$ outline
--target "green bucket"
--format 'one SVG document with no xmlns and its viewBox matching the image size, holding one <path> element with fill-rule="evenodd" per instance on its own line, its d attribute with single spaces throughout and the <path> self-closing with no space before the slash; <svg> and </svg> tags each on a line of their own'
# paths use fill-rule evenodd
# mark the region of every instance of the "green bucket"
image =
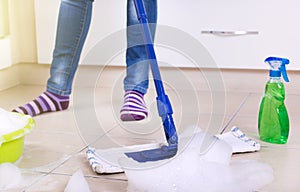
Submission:
<svg viewBox="0 0 300 192">
<path fill-rule="evenodd" d="M 22 116 L 27 119 L 27 124 L 22 128 L 8 134 L 2 135 L 0 137 L 0 164 L 6 162 L 14 163 L 15 162 L 20 158 L 23 152 L 25 135 L 31 131 L 35 124 L 35 123 L 32 117 L 27 115 L 19 114 L 18 115 Z"/>
</svg>

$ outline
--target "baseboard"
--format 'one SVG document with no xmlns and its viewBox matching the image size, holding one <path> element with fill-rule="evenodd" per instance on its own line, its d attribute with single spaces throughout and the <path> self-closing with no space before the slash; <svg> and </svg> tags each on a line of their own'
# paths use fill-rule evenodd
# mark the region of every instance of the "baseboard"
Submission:
<svg viewBox="0 0 300 192">
<path fill-rule="evenodd" d="M 18 75 L 18 67 L 16 66 L 13 66 L 3 69 L 0 70 L 0 91 L 4 90 L 9 88 L 20 84 L 20 83 Z"/>
<path fill-rule="evenodd" d="M 176 68 L 162 67 L 161 70 L 162 77 L 166 84 L 171 84 L 176 85 L 176 89 L 186 89 L 186 83 L 191 84 L 195 90 L 204 91 L 212 91 L 216 86 L 218 90 L 241 92 L 255 92 L 262 93 L 264 89 L 265 84 L 268 79 L 268 70 L 231 69 L 204 69 L 182 68 Z M 21 63 L 5 69 L 0 70 L 0 91 L 18 85 L 45 85 L 50 74 L 50 65 L 45 64 Z M 76 74 L 74 86 L 105 86 L 109 87 L 114 85 L 116 82 L 121 84 L 126 72 L 125 67 L 113 66 L 102 68 L 98 66 L 80 66 Z M 300 71 L 288 71 L 291 82 L 286 84 L 286 91 L 291 94 L 299 94 L 300 82 L 295 79 L 299 79 Z M 153 88 L 153 83 L 150 83 L 150 88 Z M 91 80 L 91 76 L 98 77 Z M 172 87 L 166 86 L 167 89 Z"/>
</svg>

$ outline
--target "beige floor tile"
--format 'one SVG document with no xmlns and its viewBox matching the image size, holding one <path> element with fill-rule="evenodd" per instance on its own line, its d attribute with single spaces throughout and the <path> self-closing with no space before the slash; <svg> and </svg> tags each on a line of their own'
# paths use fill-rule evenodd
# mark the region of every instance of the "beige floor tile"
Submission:
<svg viewBox="0 0 300 192">
<path fill-rule="evenodd" d="M 92 177 L 101 179 L 114 180 L 122 180 L 126 181 L 127 179 L 124 173 L 116 174 L 102 174 L 104 175 L 97 174 L 94 172 L 92 170 L 86 157 L 86 150 L 82 151 L 82 152 L 72 155 L 72 157 L 62 164 L 57 168 L 53 171 L 53 174 L 64 174 L 73 175 L 76 171 L 80 169 L 84 175 L 88 177 Z"/>
<path fill-rule="evenodd" d="M 119 112 L 123 102 L 123 93 L 122 82 L 125 72 L 116 68 L 108 68 L 103 71 L 86 69 L 79 73 L 77 81 L 74 85 L 70 108 L 64 112 L 50 113 L 35 117 L 36 127 L 30 134 L 26 136 L 24 152 L 22 158 L 18 163 L 24 175 L 24 181 L 19 188 L 6 191 L 9 192 L 25 191 L 30 192 L 54 192 L 63 191 L 72 174 L 78 169 L 82 170 L 92 191 L 107 192 L 114 191 L 126 191 L 127 183 L 125 174 L 107 175 L 97 175 L 91 169 L 85 157 L 85 150 L 88 145 L 100 148 L 158 142 L 165 140 L 161 119 L 157 116 L 156 95 L 152 80 L 150 83 L 150 87 L 145 99 L 150 112 L 147 120 L 133 123 L 123 122 L 119 119 Z M 208 80 L 215 76 L 217 71 L 199 71 L 176 69 L 172 71 L 163 71 L 164 83 L 173 107 L 175 124 L 180 136 L 189 126 L 196 125 L 212 134 L 217 134 L 225 127 L 228 132 L 232 126 L 237 126 L 250 137 L 260 142 L 262 147 L 260 152 L 233 155 L 233 160 L 246 159 L 251 159 L 267 163 L 273 167 L 275 179 L 272 183 L 259 191 L 266 192 L 296 191 L 299 189 L 298 174 L 300 170 L 299 158 L 300 142 L 300 111 L 298 106 L 300 97 L 297 93 L 296 85 L 287 86 L 286 104 L 290 118 L 290 134 L 288 143 L 284 145 L 277 145 L 261 142 L 258 135 L 257 124 L 259 105 L 261 100 L 266 79 L 264 72 L 259 71 L 253 76 L 253 71 L 249 74 L 242 72 L 238 75 L 234 72 L 226 71 L 222 81 L 226 87 L 225 93 L 223 85 Z M 26 86 L 22 85 L 0 92 L 0 106 L 8 110 L 32 100 L 44 90 L 44 86 Z M 250 89 L 245 88 L 245 83 L 250 76 L 259 80 L 255 84 L 260 90 L 254 87 Z M 298 75 L 293 75 L 293 80 L 297 81 Z M 179 75 L 184 76 L 184 80 L 177 78 Z"/>
<path fill-rule="evenodd" d="M 298 95 L 294 94 L 287 95 L 285 100 L 285 104 L 289 115 L 291 118 L 300 118 L 300 105 L 299 101 L 300 97 L 300 90 Z"/>
<path fill-rule="evenodd" d="M 250 93 L 246 99 L 244 104 L 242 106 L 239 112 L 237 113 L 240 115 L 250 115 L 257 116 L 259 112 L 259 108 L 262 96 L 261 94 L 257 93 Z"/>
<path fill-rule="evenodd" d="M 33 132 L 27 135 L 25 141 L 25 145 L 21 161 L 18 163 L 19 167 L 32 169 L 38 171 L 48 172 L 55 168 L 68 158 L 70 154 L 76 153 L 86 146 L 85 145 L 79 136 L 75 134 L 60 133 L 54 134 L 56 133 L 43 133 L 31 131 Z"/>
<path fill-rule="evenodd" d="M 27 191 L 27 189 L 35 183 L 37 182 L 44 177 L 45 177 L 46 174 L 37 172 L 35 172 L 25 169 L 19 169 L 21 170 L 22 178 L 21 182 L 19 183 L 17 187 L 12 188 L 5 190 L 1 190 L 1 192 L 14 192 Z M 12 177 L 11 179 L 13 179 Z"/>
<path fill-rule="evenodd" d="M 269 164 L 272 168 L 274 172 L 274 178 L 273 182 L 269 185 L 258 191 L 265 192 L 272 192 L 291 191 L 296 192 L 299 188 L 299 184 L 298 180 L 299 180 L 298 174 L 300 170 L 299 160 L 300 156 L 299 149 L 291 149 L 272 147 L 262 147 L 261 151 L 259 152 L 244 154 L 234 155 L 233 158 L 234 160 L 247 159 L 256 160 L 260 162 Z"/>
<path fill-rule="evenodd" d="M 26 192 L 60 192 L 64 191 L 65 188 L 71 176 L 70 175 L 62 174 L 64 175 L 56 174 L 49 174 L 36 183 L 26 190 Z M 126 181 L 120 180 L 115 180 L 90 177 L 85 177 L 91 191 L 98 191 L 113 192 L 118 191 L 122 192 L 122 191 L 126 192 L 127 183 Z"/>
<path fill-rule="evenodd" d="M 38 181 L 27 188 L 26 189 L 25 191 L 28 192 L 45 192 L 52 191 L 56 192 L 63 191 L 67 184 L 69 177 L 70 176 L 50 175 L 45 175 Z"/>
<path fill-rule="evenodd" d="M 20 85 L 22 86 L 17 86 L 0 92 L 0 104 L 1 108 L 5 109 L 9 111 L 18 106 L 30 101 L 39 95 L 45 90 L 44 86 L 30 86 Z"/>
</svg>

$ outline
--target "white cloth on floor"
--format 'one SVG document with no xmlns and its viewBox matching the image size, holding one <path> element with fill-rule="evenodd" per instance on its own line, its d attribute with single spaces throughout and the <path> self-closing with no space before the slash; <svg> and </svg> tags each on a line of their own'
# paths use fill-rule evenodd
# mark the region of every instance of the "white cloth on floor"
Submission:
<svg viewBox="0 0 300 192">
<path fill-rule="evenodd" d="M 121 173 L 125 171 L 120 168 L 120 167 L 112 165 L 106 162 L 97 156 L 96 149 L 94 148 L 89 148 L 86 153 L 87 157 L 88 160 L 92 169 L 95 173 L 102 174 L 106 174 Z"/>
<path fill-rule="evenodd" d="M 229 132 L 222 134 L 216 135 L 219 139 L 224 141 L 228 143 L 232 147 L 233 153 L 239 153 L 252 152 L 259 151 L 260 149 L 260 144 L 252 139 L 248 138 L 238 127 L 234 126 Z"/>
</svg>

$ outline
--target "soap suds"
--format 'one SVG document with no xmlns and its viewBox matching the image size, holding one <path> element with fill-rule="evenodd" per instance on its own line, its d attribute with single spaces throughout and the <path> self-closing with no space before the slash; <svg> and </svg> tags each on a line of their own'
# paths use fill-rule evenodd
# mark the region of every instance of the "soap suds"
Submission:
<svg viewBox="0 0 300 192">
<path fill-rule="evenodd" d="M 73 174 L 68 183 L 64 191 L 65 192 L 91 192 L 91 191 L 85 178 L 81 170 L 79 169 Z"/>
<path fill-rule="evenodd" d="M 128 169 L 128 165 L 133 163 L 131 159 L 123 160 L 121 161 L 121 165 L 123 164 L 128 181 L 128 192 L 196 192 L 220 192 L 250 192 L 259 189 L 268 184 L 273 180 L 273 170 L 269 165 L 251 160 L 246 160 L 232 161 L 231 158 L 232 151 L 230 146 L 226 143 L 212 136 L 208 137 L 206 133 L 202 131 L 195 134 L 185 149 L 180 152 L 177 156 L 170 160 L 166 160 L 158 166 L 149 167 L 146 163 L 144 167 L 134 168 L 131 165 Z M 201 152 L 200 148 L 206 145 L 208 147 L 205 153 Z M 209 142 L 210 144 L 203 142 L 204 140 Z"/>
<path fill-rule="evenodd" d="M 28 122 L 28 117 L 19 115 L 20 114 L 8 112 L 3 109 L 0 108 L 0 123 L 1 121 L 0 128 L 0 136 L 3 135 L 11 133 L 24 127 Z"/>
<path fill-rule="evenodd" d="M 4 163 L 0 164 L 0 190 L 4 190 L 16 187 L 20 182 L 22 178 L 21 172 L 18 167 L 11 163 Z"/>
</svg>

